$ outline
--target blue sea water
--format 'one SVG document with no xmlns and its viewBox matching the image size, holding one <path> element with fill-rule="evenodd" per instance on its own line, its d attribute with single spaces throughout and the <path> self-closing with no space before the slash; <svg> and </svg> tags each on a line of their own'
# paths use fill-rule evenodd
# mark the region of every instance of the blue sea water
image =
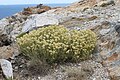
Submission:
<svg viewBox="0 0 120 80">
<path fill-rule="evenodd" d="M 25 8 L 35 6 L 38 4 L 30 4 L 28 5 L 0 5 L 0 19 L 11 16 L 12 15 L 23 10 Z M 70 4 L 45 4 L 45 5 L 53 7 L 63 7 L 68 5 Z"/>
</svg>

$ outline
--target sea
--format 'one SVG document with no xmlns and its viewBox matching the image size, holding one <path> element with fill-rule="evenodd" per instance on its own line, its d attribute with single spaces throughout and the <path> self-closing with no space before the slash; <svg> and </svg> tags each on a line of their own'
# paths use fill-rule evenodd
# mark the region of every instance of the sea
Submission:
<svg viewBox="0 0 120 80">
<path fill-rule="evenodd" d="M 29 4 L 27 5 L 0 5 L 0 19 L 5 18 L 11 16 L 16 13 L 22 11 L 24 8 L 36 6 L 39 4 Z M 70 4 L 43 4 L 51 7 L 64 7 Z"/>
</svg>

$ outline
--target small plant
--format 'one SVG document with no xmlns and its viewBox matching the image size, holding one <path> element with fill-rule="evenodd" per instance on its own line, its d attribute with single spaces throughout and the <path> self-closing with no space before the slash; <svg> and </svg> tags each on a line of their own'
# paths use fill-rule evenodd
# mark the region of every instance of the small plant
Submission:
<svg viewBox="0 0 120 80">
<path fill-rule="evenodd" d="M 74 62 L 81 60 L 87 59 L 94 49 L 95 47 L 96 41 L 96 37 L 95 33 L 90 30 L 84 30 L 80 31 L 74 30 L 69 31 L 68 29 L 62 26 L 48 26 L 50 27 L 42 28 L 41 28 L 37 30 L 31 31 L 30 33 L 23 35 L 24 36 L 19 38 L 18 37 L 17 42 L 19 45 L 22 53 L 27 56 L 31 58 L 31 59 L 36 58 L 40 59 L 42 62 L 43 60 L 46 61 L 48 63 L 57 63 L 69 61 L 76 61 Z"/>
<path fill-rule="evenodd" d="M 17 38 L 24 37 L 22 36 L 26 34 L 27 33 L 22 33 L 17 36 L 15 37 Z"/>
<path fill-rule="evenodd" d="M 13 78 L 11 77 L 9 78 L 5 78 L 5 80 L 13 80 Z"/>
</svg>

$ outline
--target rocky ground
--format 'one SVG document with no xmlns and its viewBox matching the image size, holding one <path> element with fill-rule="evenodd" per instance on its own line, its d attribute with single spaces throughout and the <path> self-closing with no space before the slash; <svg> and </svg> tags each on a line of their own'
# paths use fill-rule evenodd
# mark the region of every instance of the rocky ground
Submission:
<svg viewBox="0 0 120 80">
<path fill-rule="evenodd" d="M 1 19 L 0 22 L 0 59 L 7 59 L 12 63 L 13 69 L 14 79 L 17 80 L 120 80 L 120 73 L 119 75 L 120 67 L 120 29 L 119 31 L 120 25 L 120 4 L 119 6 L 120 1 L 118 0 L 82 0 L 63 8 L 56 8 L 50 9 L 50 7 L 49 7 L 44 11 L 38 14 L 38 9 L 39 11 L 41 10 L 37 8 L 41 6 L 41 5 L 37 6 L 35 10 L 37 11 L 36 13 L 26 12 L 24 11 L 20 13 L 16 13 L 16 14 L 8 18 Z M 22 33 L 28 32 L 34 29 L 45 26 L 49 26 L 47 25 L 63 25 L 69 29 L 75 29 L 79 30 L 86 29 L 90 29 L 96 33 L 98 38 L 97 42 L 96 51 L 95 49 L 93 56 L 92 54 L 89 60 L 83 61 L 79 63 L 68 63 L 50 66 L 50 65 L 39 63 L 39 67 L 35 66 L 37 65 L 32 65 L 32 62 L 31 62 L 25 57 L 20 54 L 18 46 L 15 44 L 15 40 L 16 36 Z M 0 71 L 0 79 L 3 80 L 2 71 Z M 24 9 L 29 11 L 31 11 L 32 7 L 31 9 Z M 26 13 L 31 13 L 27 16 Z M 42 8 L 41 12 L 43 10 L 43 6 Z"/>
</svg>

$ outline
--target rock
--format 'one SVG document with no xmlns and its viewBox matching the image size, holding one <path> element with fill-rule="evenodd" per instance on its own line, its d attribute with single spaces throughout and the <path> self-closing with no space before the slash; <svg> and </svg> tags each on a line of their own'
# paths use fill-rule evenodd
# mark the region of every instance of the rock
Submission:
<svg viewBox="0 0 120 80">
<path fill-rule="evenodd" d="M 45 6 L 41 6 L 41 8 L 37 10 L 38 15 L 39 14 L 47 11 L 51 9 L 51 7 Z"/>
<path fill-rule="evenodd" d="M 119 59 L 120 58 L 118 54 L 117 53 L 113 53 L 110 57 L 107 58 L 106 62 L 112 62 Z"/>
<path fill-rule="evenodd" d="M 6 79 L 8 80 L 12 80 L 13 78 L 13 72 L 12 65 L 9 61 L 4 59 L 0 59 L 0 62 L 3 73 L 4 74 Z"/>
<path fill-rule="evenodd" d="M 38 7 L 32 7 L 24 8 L 24 10 L 22 12 L 23 15 L 28 15 L 28 16 L 32 14 L 39 14 L 47 11 L 51 9 L 51 7 L 42 5 L 43 4 L 39 4 L 39 5 L 36 6 Z"/>
<path fill-rule="evenodd" d="M 79 30 L 90 29 L 96 33 L 98 38 L 97 37 L 98 41 L 97 43 L 98 49 L 94 52 L 93 56 L 95 56 L 95 60 L 92 56 L 93 61 L 84 61 L 79 63 L 84 74 L 83 75 L 78 75 L 78 80 L 84 75 L 85 75 L 85 80 L 106 80 L 111 77 L 116 77 L 118 78 L 113 80 L 119 80 L 120 62 L 120 36 L 117 36 L 116 33 L 120 34 L 120 28 L 119 30 L 120 25 L 120 21 L 116 22 L 119 18 L 120 4 L 120 0 L 81 0 L 67 7 L 62 8 L 54 8 L 50 9 L 50 7 L 44 7 L 46 6 L 40 4 L 36 7 L 32 7 L 27 9 L 26 10 L 11 17 L 12 18 L 2 19 L 0 22 L 0 27 L 1 31 L 0 38 L 1 44 L 2 42 L 0 49 L 0 58 L 8 59 L 16 54 L 18 49 L 17 49 L 10 44 L 6 45 L 6 41 L 10 42 L 9 41 L 9 33 L 16 38 L 16 35 L 20 34 L 22 32 L 28 32 L 34 29 L 48 25 L 59 25 L 57 24 L 63 25 L 71 30 L 72 29 Z M 66 77 L 66 73 L 62 72 L 65 70 L 59 71 L 61 70 L 57 70 L 51 75 L 50 73 L 50 77 L 44 77 L 43 79 L 41 75 L 40 77 L 41 79 L 46 80 L 52 80 L 61 79 L 61 75 L 62 76 L 63 80 L 65 80 L 63 77 L 67 78 Z M 74 77 L 80 69 L 76 68 L 77 65 L 71 66 L 77 69 L 76 70 L 76 74 L 74 75 L 69 75 L 70 79 L 76 79 L 72 77 Z M 21 79 L 23 80 L 27 80 L 27 78 L 25 79 Z M 21 64 L 21 58 L 20 60 L 19 58 L 20 62 Z M 24 71 L 25 70 L 21 70 L 21 72 Z M 72 68 L 73 74 L 74 72 Z M 117 5 L 114 4 L 119 4 Z"/>
<path fill-rule="evenodd" d="M 51 9 L 51 7 L 47 6 L 43 6 L 45 5 L 41 6 L 41 9 L 45 9 L 47 11 Z"/>
<path fill-rule="evenodd" d="M 3 20 L 0 20 L 0 47 L 4 45 L 9 45 L 11 42 L 11 38 L 9 34 L 9 33 L 12 29 L 12 27 L 10 28 L 11 27 L 7 25 L 9 25 L 9 20 L 5 19 L 1 19 Z"/>
<path fill-rule="evenodd" d="M 120 46 L 120 39 L 119 37 L 116 41 L 116 45 Z"/>
<path fill-rule="evenodd" d="M 6 46 L 0 47 L 0 59 L 8 59 L 13 57 L 13 58 L 18 55 L 19 55 L 19 50 L 17 45 L 15 44 L 11 46 Z"/>
<path fill-rule="evenodd" d="M 84 8 L 83 6 L 81 10 L 84 11 L 90 8 L 88 7 L 90 6 L 84 6 Z"/>
<path fill-rule="evenodd" d="M 42 12 L 46 12 L 46 10 L 44 9 L 40 9 L 36 12 L 39 14 L 44 13 Z"/>
<path fill-rule="evenodd" d="M 37 5 L 37 8 L 41 8 L 43 5 L 44 4 L 41 4 Z"/>
<path fill-rule="evenodd" d="M 34 13 L 30 12 L 31 11 L 25 11 L 21 13 L 24 15 L 28 15 L 28 16 Z"/>
<path fill-rule="evenodd" d="M 12 41 L 11 40 L 9 35 L 6 34 L 8 33 L 4 32 L 6 31 L 0 30 L 0 47 L 4 45 L 6 45 L 6 46 L 11 44 Z"/>
<path fill-rule="evenodd" d="M 31 6 L 31 9 L 29 6 L 28 8 L 24 8 L 24 10 L 22 12 L 23 15 L 28 15 L 28 16 L 34 13 L 31 11 L 33 10 Z"/>
<path fill-rule="evenodd" d="M 58 25 L 59 23 L 57 19 L 53 17 L 49 16 L 41 15 L 32 15 L 31 18 L 30 18 L 27 20 L 25 25 L 23 26 L 22 31 L 23 32 L 27 32 L 33 29 L 34 28 L 41 27 L 39 26 L 52 25 Z"/>
<path fill-rule="evenodd" d="M 9 19 L 1 19 L 0 22 L 0 31 L 2 31 L 7 34 L 9 34 L 6 32 L 9 32 L 9 26 L 8 28 L 9 23 Z"/>
<path fill-rule="evenodd" d="M 94 20 L 98 18 L 97 16 L 90 16 L 88 19 L 89 21 Z"/>
<path fill-rule="evenodd" d="M 9 17 L 0 20 L 0 33 L 2 32 L 2 33 L 4 33 L 4 35 L 7 35 L 8 36 L 8 38 L 11 38 L 12 36 L 17 35 L 20 33 L 23 23 L 24 23 L 27 17 L 26 15 L 22 15 L 21 13 L 16 13 L 16 14 L 14 14 L 13 16 Z M 19 32 L 16 34 L 15 32 Z M 3 35 L 3 34 L 0 34 L 0 35 Z M 16 31 L 14 32 L 14 31 Z M 0 37 L 0 38 L 2 38 Z M 6 40 L 6 39 L 4 41 Z M 7 37 L 6 37 L 7 38 Z"/>
<path fill-rule="evenodd" d="M 76 2 L 71 5 L 70 7 L 75 7 L 73 8 L 77 7 L 75 8 L 80 7 L 89 6 L 90 7 L 94 6 L 97 2 L 97 0 L 80 0 Z"/>
<path fill-rule="evenodd" d="M 112 5 L 119 4 L 120 2 L 119 0 L 80 0 L 74 3 L 69 6 L 71 8 L 78 8 L 76 9 L 81 8 L 82 8 L 86 6 L 90 6 L 88 7 L 91 8 L 95 6 L 101 7 L 105 7 L 109 5 Z"/>
<path fill-rule="evenodd" d="M 108 32 L 109 34 L 110 29 L 104 29 L 100 30 L 100 33 L 102 36 L 107 34 Z"/>
<path fill-rule="evenodd" d="M 114 27 L 117 33 L 120 35 L 120 22 L 119 22 L 117 23 L 116 23 L 115 27 Z"/>
<path fill-rule="evenodd" d="M 109 0 L 105 1 L 102 1 L 97 4 L 97 6 L 104 7 L 108 6 L 109 5 L 115 5 L 115 4 L 114 0 Z"/>
<path fill-rule="evenodd" d="M 32 9 L 33 8 L 27 7 L 29 8 L 24 8 L 24 11 L 30 11 L 31 13 Z"/>
<path fill-rule="evenodd" d="M 111 78 L 114 80 L 120 80 L 119 75 L 120 77 L 119 71 L 120 73 L 120 67 L 118 66 L 114 66 L 116 67 L 112 67 L 108 69 L 110 72 Z"/>
<path fill-rule="evenodd" d="M 9 20 L 4 18 L 5 19 L 1 19 L 0 22 L 0 29 L 4 30 L 5 26 L 8 25 L 9 25 Z"/>
<path fill-rule="evenodd" d="M 108 55 L 107 53 L 107 55 L 108 57 L 106 57 L 108 58 L 103 61 L 103 65 L 107 68 L 112 79 L 113 80 L 119 80 L 120 78 L 119 78 L 120 64 L 120 47 L 117 47 L 115 51 L 113 53 L 112 52 L 112 51 L 108 53 L 112 53 L 112 54 L 109 56 Z"/>
</svg>

